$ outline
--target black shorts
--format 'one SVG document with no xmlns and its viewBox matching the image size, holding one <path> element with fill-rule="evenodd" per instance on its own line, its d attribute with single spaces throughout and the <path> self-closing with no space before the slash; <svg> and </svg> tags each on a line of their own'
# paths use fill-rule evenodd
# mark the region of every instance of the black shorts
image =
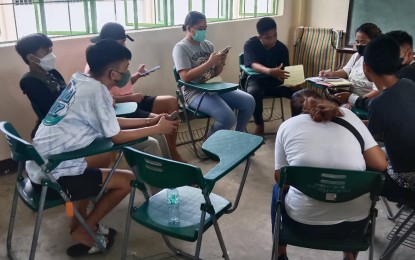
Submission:
<svg viewBox="0 0 415 260">
<path fill-rule="evenodd" d="M 57 181 L 61 186 L 64 191 L 65 191 L 72 201 L 75 201 L 89 198 L 94 197 L 98 195 L 101 189 L 102 179 L 102 171 L 98 168 L 86 168 L 83 174 L 79 175 L 71 176 L 64 176 L 60 177 Z M 54 199 L 61 198 L 58 192 L 48 188 L 47 197 L 49 199 Z M 33 188 L 35 192 L 40 194 L 42 189 L 42 185 L 31 182 Z"/>
<path fill-rule="evenodd" d="M 148 118 L 152 110 L 154 102 L 156 98 L 156 96 L 144 96 L 143 100 L 139 103 L 137 103 L 137 110 L 133 113 L 126 115 L 126 117 L 131 118 Z"/>
</svg>

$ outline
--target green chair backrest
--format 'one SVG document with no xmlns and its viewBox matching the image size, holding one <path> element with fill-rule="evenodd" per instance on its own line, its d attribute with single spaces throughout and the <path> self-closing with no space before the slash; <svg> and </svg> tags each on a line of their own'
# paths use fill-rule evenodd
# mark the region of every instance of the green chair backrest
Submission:
<svg viewBox="0 0 415 260">
<path fill-rule="evenodd" d="M 124 154 L 128 164 L 138 172 L 137 180 L 142 180 L 150 185 L 160 188 L 172 188 L 189 185 L 198 184 L 202 190 L 205 186 L 204 179 L 200 168 L 191 165 L 170 160 L 147 154 L 130 147 L 123 148 Z"/>
<path fill-rule="evenodd" d="M 282 167 L 281 170 L 280 182 L 279 184 L 281 188 L 284 184 L 292 186 L 299 190 L 306 195 L 314 199 L 325 202 L 334 203 L 346 202 L 354 199 L 367 193 L 370 193 L 372 200 L 376 199 L 379 195 L 383 185 L 384 177 L 382 173 L 365 171 L 357 171 L 333 169 L 293 166 Z"/>
<path fill-rule="evenodd" d="M 180 76 L 175 67 L 173 67 L 173 71 L 176 82 L 178 82 L 180 80 Z"/>
<path fill-rule="evenodd" d="M 32 160 L 36 162 L 40 166 L 44 165 L 44 160 L 40 156 L 34 147 L 29 143 L 22 139 L 14 127 L 8 122 L 2 121 L 4 122 L 0 122 L 0 130 L 5 134 L 9 144 L 12 152 L 11 156 L 13 160 L 18 161 L 28 161 Z"/>
<path fill-rule="evenodd" d="M 239 56 L 239 65 L 244 65 L 244 53 L 240 53 Z"/>
</svg>

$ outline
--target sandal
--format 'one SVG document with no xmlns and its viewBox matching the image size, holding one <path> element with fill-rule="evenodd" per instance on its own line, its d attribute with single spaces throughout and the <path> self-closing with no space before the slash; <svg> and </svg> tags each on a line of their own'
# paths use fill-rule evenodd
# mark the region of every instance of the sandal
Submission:
<svg viewBox="0 0 415 260">
<path fill-rule="evenodd" d="M 102 253 L 102 252 L 98 246 L 95 243 L 93 247 L 89 247 L 83 244 L 79 243 L 72 246 L 68 248 L 66 252 L 69 256 L 74 257 L 78 257 L 82 256 L 95 254 Z M 105 248 L 108 249 L 113 245 L 114 241 L 114 237 L 111 237 L 100 234 L 97 234 L 97 236 L 98 240 L 102 243 Z"/>
<path fill-rule="evenodd" d="M 97 228 L 96 232 L 97 234 L 101 234 L 106 236 L 114 238 L 114 237 L 117 233 L 118 232 L 114 229 L 104 224 L 97 224 Z"/>
</svg>

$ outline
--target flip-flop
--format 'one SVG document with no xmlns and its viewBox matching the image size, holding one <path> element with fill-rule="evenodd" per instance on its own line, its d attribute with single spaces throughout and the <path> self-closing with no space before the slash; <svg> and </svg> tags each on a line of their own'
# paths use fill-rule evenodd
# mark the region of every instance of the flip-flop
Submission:
<svg viewBox="0 0 415 260">
<path fill-rule="evenodd" d="M 98 224 L 96 233 L 99 234 L 100 234 L 114 238 L 117 233 L 118 232 L 114 229 L 104 224 Z"/>
<path fill-rule="evenodd" d="M 92 247 L 89 247 L 83 244 L 79 243 L 72 246 L 68 248 L 66 252 L 69 256 L 74 257 L 78 257 L 88 255 L 97 254 L 102 253 L 102 252 L 96 244 Z M 100 241 L 103 241 L 103 245 L 107 250 L 111 248 L 114 242 L 114 237 L 105 236 L 101 234 L 97 235 L 97 236 Z"/>
</svg>

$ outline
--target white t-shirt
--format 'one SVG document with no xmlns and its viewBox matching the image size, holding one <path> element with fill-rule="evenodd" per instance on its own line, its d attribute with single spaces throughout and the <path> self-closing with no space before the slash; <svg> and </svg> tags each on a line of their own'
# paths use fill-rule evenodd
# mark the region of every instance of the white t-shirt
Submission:
<svg viewBox="0 0 415 260">
<path fill-rule="evenodd" d="M 349 80 L 352 84 L 352 92 L 358 95 L 359 96 L 363 96 L 370 92 L 374 89 L 376 90 L 376 88 L 373 83 L 373 82 L 368 81 L 368 80 L 364 74 L 363 70 L 363 66 L 364 58 L 360 54 L 356 53 L 352 55 L 352 56 L 348 62 L 343 68 L 344 71 L 348 74 L 348 78 Z"/>
<path fill-rule="evenodd" d="M 289 119 L 281 124 L 276 137 L 275 150 L 275 169 L 278 170 L 284 166 L 301 166 L 357 170 L 362 171 L 366 169 L 365 161 L 361 151 L 361 146 L 356 138 L 349 130 L 342 126 L 332 122 L 318 123 L 311 120 L 310 114 L 302 114 Z M 293 219 L 298 222 L 311 225 L 331 225 L 347 221 L 356 221 L 361 220 L 367 217 L 370 203 L 370 198 L 368 193 L 351 201 L 342 203 L 328 203 L 322 202 L 312 199 L 293 187 L 290 187 L 285 200 L 285 206 L 287 214 Z M 377 145 L 367 128 L 358 117 L 353 114 L 350 110 L 341 108 L 344 114 L 342 118 L 354 126 L 362 136 L 364 140 L 364 150 L 367 150 Z"/>
<path fill-rule="evenodd" d="M 113 136 L 119 133 L 120 129 L 112 103 L 112 98 L 106 86 L 85 74 L 79 73 L 75 73 L 67 87 L 58 98 L 39 127 L 33 140 L 33 145 L 44 160 L 50 156 L 83 148 L 89 145 L 95 138 L 104 136 L 108 138 Z M 75 160 L 63 161 L 57 168 L 52 171 L 53 175 L 57 179 L 62 176 L 82 175 L 86 167 L 86 163 L 83 157 Z M 29 177 L 34 183 L 40 183 L 42 174 L 39 166 L 33 161 L 27 161 L 26 167 Z"/>
</svg>

